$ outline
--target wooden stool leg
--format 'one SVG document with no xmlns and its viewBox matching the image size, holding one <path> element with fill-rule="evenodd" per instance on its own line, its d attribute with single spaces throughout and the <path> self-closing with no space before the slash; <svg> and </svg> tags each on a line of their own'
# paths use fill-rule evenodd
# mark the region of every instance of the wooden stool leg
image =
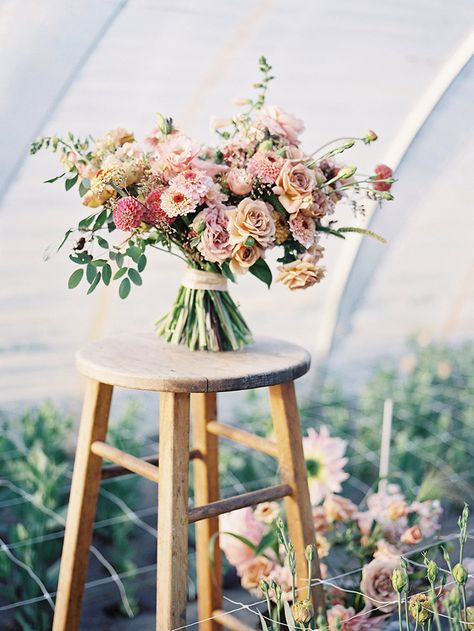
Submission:
<svg viewBox="0 0 474 631">
<path fill-rule="evenodd" d="M 307 588 L 308 573 L 307 562 L 305 558 L 305 549 L 308 544 L 315 544 L 315 533 L 302 442 L 300 423 L 295 393 L 294 382 L 290 382 L 269 387 L 273 422 L 279 454 L 280 470 L 282 481 L 292 487 L 292 495 L 285 498 L 285 505 L 288 523 L 289 535 L 295 549 L 297 568 L 298 588 Z M 321 607 L 324 614 L 325 609 L 323 587 L 319 585 L 312 589 L 312 598 L 315 609 Z M 316 549 L 312 572 L 312 579 L 320 578 L 320 568 Z M 306 589 L 301 589 L 297 596 L 301 599 L 306 598 Z"/>
<path fill-rule="evenodd" d="M 205 621 L 200 624 L 200 631 L 217 631 L 222 627 L 215 621 L 206 619 L 211 617 L 214 611 L 222 608 L 222 564 L 220 547 L 216 535 L 219 529 L 219 521 L 217 517 L 196 522 L 196 561 L 198 604 L 198 611 L 199 619 Z M 194 459 L 194 495 L 195 505 L 198 506 L 219 500 L 218 443 L 218 437 L 207 432 L 207 423 L 217 419 L 216 398 L 216 393 L 192 394 L 193 440 L 193 447 L 201 452 L 202 458 Z M 209 552 L 212 538 L 214 538 L 214 563 L 211 567 Z"/>
<path fill-rule="evenodd" d="M 159 480 L 158 495 L 158 535 L 157 608 L 156 627 L 158 631 L 168 631 L 186 625 L 188 537 L 188 475 L 189 453 L 189 393 L 179 393 L 165 392 L 160 394 Z"/>
<path fill-rule="evenodd" d="M 102 459 L 92 453 L 90 448 L 93 441 L 105 441 L 113 387 L 93 380 L 88 380 L 78 438 L 68 511 L 56 602 L 56 607 L 52 631 L 77 631 L 80 626 L 80 613 L 88 564 L 89 548 L 91 543 L 101 474 Z"/>
</svg>

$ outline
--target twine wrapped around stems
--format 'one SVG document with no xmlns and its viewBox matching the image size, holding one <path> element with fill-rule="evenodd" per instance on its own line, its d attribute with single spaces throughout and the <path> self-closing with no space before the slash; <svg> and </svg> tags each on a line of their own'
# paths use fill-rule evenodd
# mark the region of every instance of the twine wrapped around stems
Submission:
<svg viewBox="0 0 474 631">
<path fill-rule="evenodd" d="M 181 285 L 189 289 L 197 289 L 219 291 L 227 291 L 227 279 L 222 274 L 204 271 L 188 267 L 185 272 Z"/>
</svg>

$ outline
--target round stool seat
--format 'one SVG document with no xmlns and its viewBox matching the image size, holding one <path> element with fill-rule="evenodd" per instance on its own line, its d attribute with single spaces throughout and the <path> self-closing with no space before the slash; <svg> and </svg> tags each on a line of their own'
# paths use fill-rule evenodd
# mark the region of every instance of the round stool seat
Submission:
<svg viewBox="0 0 474 631">
<path fill-rule="evenodd" d="M 305 349 L 291 343 L 269 338 L 258 339 L 255 343 L 240 351 L 226 352 L 191 351 L 187 347 L 169 344 L 161 340 L 151 333 L 129 333 L 112 336 L 90 343 L 77 352 L 76 358 L 78 369 L 84 375 L 106 384 L 133 389 L 167 392 L 218 392 L 250 389 L 278 384 L 293 380 L 305 374 L 310 368 L 310 355 Z"/>
</svg>

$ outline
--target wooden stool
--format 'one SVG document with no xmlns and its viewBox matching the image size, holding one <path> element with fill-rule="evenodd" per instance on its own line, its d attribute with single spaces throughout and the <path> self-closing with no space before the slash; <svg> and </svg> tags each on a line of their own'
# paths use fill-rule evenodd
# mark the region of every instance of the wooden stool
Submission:
<svg viewBox="0 0 474 631">
<path fill-rule="evenodd" d="M 218 541 L 214 545 L 214 564 L 211 568 L 209 552 L 211 541 L 218 529 L 218 515 L 237 509 L 284 497 L 290 537 L 295 547 L 300 588 L 307 586 L 307 563 L 304 553 L 306 545 L 316 543 L 302 445 L 299 419 L 293 380 L 308 372 L 311 358 L 304 349 L 286 342 L 264 339 L 240 352 L 192 352 L 184 347 L 165 344 L 151 334 L 124 334 L 88 344 L 77 355 L 78 370 L 88 378 L 78 441 L 69 504 L 56 603 L 53 631 L 75 631 L 79 629 L 80 615 L 99 486 L 102 478 L 130 471 L 158 483 L 158 501 L 157 630 L 170 631 L 185 625 L 187 594 L 188 523 L 196 522 L 196 556 L 199 616 L 203 620 L 218 617 L 201 623 L 200 630 L 215 631 L 222 626 L 232 629 L 249 629 L 234 617 L 222 614 L 221 559 Z M 160 392 L 160 436 L 159 457 L 139 459 L 105 443 L 113 386 Z M 218 444 L 219 435 L 278 458 L 282 484 L 226 499 L 219 499 Z M 244 390 L 269 386 L 272 413 L 276 442 L 271 441 L 217 421 L 216 392 Z M 194 508 L 188 511 L 188 467 L 190 458 L 194 460 Z M 192 402 L 193 432 L 193 449 L 189 451 L 190 397 Z M 313 603 L 323 604 L 322 588 L 313 588 Z M 315 554 L 313 577 L 319 578 L 319 562 Z M 102 468 L 103 458 L 119 466 Z"/>
</svg>

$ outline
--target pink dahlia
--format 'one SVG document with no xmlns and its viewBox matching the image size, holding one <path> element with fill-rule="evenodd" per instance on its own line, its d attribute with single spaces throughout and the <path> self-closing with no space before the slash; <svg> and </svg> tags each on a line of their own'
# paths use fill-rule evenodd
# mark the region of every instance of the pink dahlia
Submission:
<svg viewBox="0 0 474 631">
<path fill-rule="evenodd" d="M 313 218 L 304 216 L 301 212 L 297 215 L 292 217 L 288 222 L 291 233 L 295 240 L 301 244 L 306 248 L 312 246 L 315 240 L 316 226 Z"/>
<path fill-rule="evenodd" d="M 113 213 L 113 220 L 116 227 L 124 231 L 131 231 L 140 225 L 143 215 L 143 207 L 138 200 L 132 197 L 123 197 L 118 201 Z"/>
<path fill-rule="evenodd" d="M 374 170 L 376 175 L 372 178 L 374 190 L 385 192 L 390 190 L 393 183 L 389 182 L 379 181 L 392 178 L 393 173 L 392 169 L 388 166 L 384 164 L 378 164 Z"/>
<path fill-rule="evenodd" d="M 165 223 L 171 224 L 175 219 L 174 217 L 170 217 L 161 209 L 161 199 L 162 191 L 159 189 L 154 189 L 147 197 L 146 202 L 146 206 L 144 209 L 142 219 L 147 223 L 154 224 L 158 221 L 167 222 Z"/>
<path fill-rule="evenodd" d="M 284 159 L 273 151 L 257 151 L 249 161 L 248 168 L 249 173 L 258 178 L 261 182 L 270 184 L 276 181 L 284 164 Z"/>
<path fill-rule="evenodd" d="M 331 493 L 337 493 L 342 490 L 341 483 L 350 476 L 343 470 L 348 460 L 344 456 L 346 449 L 346 442 L 340 438 L 331 438 L 328 428 L 322 425 L 319 433 L 311 427 L 308 431 L 308 436 L 303 438 L 304 452 L 308 474 L 308 481 L 312 503 L 317 504 Z"/>
<path fill-rule="evenodd" d="M 211 177 L 205 173 L 196 169 L 189 169 L 183 172 L 182 172 L 170 180 L 169 185 L 171 190 L 183 193 L 185 195 L 199 202 L 209 192 L 213 185 L 213 181 Z"/>
</svg>

